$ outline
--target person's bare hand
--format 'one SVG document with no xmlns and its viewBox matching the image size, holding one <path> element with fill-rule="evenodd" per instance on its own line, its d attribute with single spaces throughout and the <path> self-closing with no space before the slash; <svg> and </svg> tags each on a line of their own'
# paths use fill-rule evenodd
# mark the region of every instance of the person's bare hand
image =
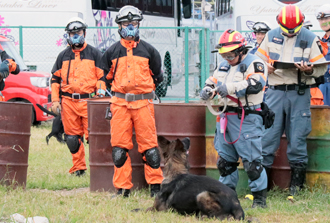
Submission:
<svg viewBox="0 0 330 223">
<path fill-rule="evenodd" d="M 296 63 L 295 64 L 296 67 L 301 71 L 308 75 L 311 75 L 313 72 L 313 65 L 309 66 L 308 67 L 307 62 L 305 62 L 301 61 L 300 65 Z"/>
<path fill-rule="evenodd" d="M 273 64 L 265 63 L 267 64 L 268 72 L 269 74 L 274 73 L 275 69 L 276 70 L 272 65 Z"/>
</svg>

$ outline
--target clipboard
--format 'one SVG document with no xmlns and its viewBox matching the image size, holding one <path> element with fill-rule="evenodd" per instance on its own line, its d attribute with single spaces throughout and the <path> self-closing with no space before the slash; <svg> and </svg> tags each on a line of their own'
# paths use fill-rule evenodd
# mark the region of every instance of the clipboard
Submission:
<svg viewBox="0 0 330 223">
<path fill-rule="evenodd" d="M 293 64 L 297 63 L 295 64 L 300 64 L 300 62 L 287 62 L 279 61 L 275 61 L 273 65 L 274 68 L 277 69 L 290 69 L 295 68 L 297 67 Z M 315 68 L 316 67 L 318 66 L 330 64 L 330 61 L 325 61 L 323 62 L 318 62 L 310 63 L 312 62 L 307 62 L 307 65 L 310 66 L 313 64 Z"/>
</svg>

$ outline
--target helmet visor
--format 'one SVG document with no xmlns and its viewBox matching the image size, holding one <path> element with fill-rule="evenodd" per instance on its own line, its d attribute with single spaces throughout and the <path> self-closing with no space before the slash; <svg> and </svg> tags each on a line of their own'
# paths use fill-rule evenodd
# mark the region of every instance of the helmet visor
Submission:
<svg viewBox="0 0 330 223">
<path fill-rule="evenodd" d="M 76 21 L 77 22 L 73 22 L 68 25 L 66 29 L 68 32 L 75 32 L 86 28 L 86 26 L 80 22 Z"/>
<path fill-rule="evenodd" d="M 318 20 L 323 18 L 330 17 L 330 13 L 319 12 L 316 16 L 316 17 Z"/>
<path fill-rule="evenodd" d="M 260 23 L 258 22 L 254 24 L 253 29 L 255 32 L 266 32 L 270 30 L 270 28 L 264 23 Z"/>
<path fill-rule="evenodd" d="M 298 26 L 292 29 L 289 29 L 280 24 L 281 29 L 284 33 L 289 34 L 294 34 L 298 33 L 303 25 L 304 24 L 301 24 Z"/>
<path fill-rule="evenodd" d="M 140 10 L 139 10 L 135 7 L 126 7 L 121 10 L 117 16 L 118 22 L 124 21 L 141 20 L 142 20 L 141 14 Z"/>
</svg>

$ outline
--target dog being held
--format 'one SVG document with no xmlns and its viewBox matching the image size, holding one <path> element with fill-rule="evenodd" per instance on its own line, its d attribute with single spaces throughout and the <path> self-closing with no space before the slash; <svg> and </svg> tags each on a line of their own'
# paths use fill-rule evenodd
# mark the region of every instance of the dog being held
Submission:
<svg viewBox="0 0 330 223">
<path fill-rule="evenodd" d="M 190 139 L 186 138 L 181 141 L 180 139 L 170 141 L 162 136 L 158 136 L 158 143 L 164 157 L 164 166 L 163 173 L 164 179 L 161 185 L 161 189 L 155 199 L 153 207 L 148 208 L 147 211 L 164 211 L 172 208 L 181 214 L 188 214 L 205 215 L 209 217 L 215 217 L 222 220 L 232 218 L 239 220 L 244 220 L 244 213 L 237 196 L 236 192 L 227 186 L 216 180 L 207 176 L 200 176 L 187 173 L 189 168 L 188 159 L 188 151 L 190 144 Z"/>
<path fill-rule="evenodd" d="M 49 140 L 53 135 L 57 140 L 57 141 L 61 143 L 65 143 L 64 138 L 63 140 L 64 129 L 61 117 L 61 114 L 58 115 L 50 111 L 49 111 L 43 107 L 39 104 L 37 104 L 38 108 L 39 108 L 44 112 L 48 114 L 53 115 L 55 118 L 53 120 L 51 133 L 46 136 L 46 141 L 48 146 Z"/>
</svg>

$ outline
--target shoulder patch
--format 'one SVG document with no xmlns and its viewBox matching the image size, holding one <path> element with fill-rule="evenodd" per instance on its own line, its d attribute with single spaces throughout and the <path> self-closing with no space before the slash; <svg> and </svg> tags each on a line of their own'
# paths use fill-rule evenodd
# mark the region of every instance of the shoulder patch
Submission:
<svg viewBox="0 0 330 223">
<path fill-rule="evenodd" d="M 260 62 L 256 62 L 252 63 L 254 64 L 254 69 L 256 73 L 259 72 L 264 73 L 264 64 Z"/>
<path fill-rule="evenodd" d="M 273 37 L 272 39 L 272 43 L 273 42 L 277 44 L 283 44 L 284 39 L 275 37 Z"/>
</svg>

